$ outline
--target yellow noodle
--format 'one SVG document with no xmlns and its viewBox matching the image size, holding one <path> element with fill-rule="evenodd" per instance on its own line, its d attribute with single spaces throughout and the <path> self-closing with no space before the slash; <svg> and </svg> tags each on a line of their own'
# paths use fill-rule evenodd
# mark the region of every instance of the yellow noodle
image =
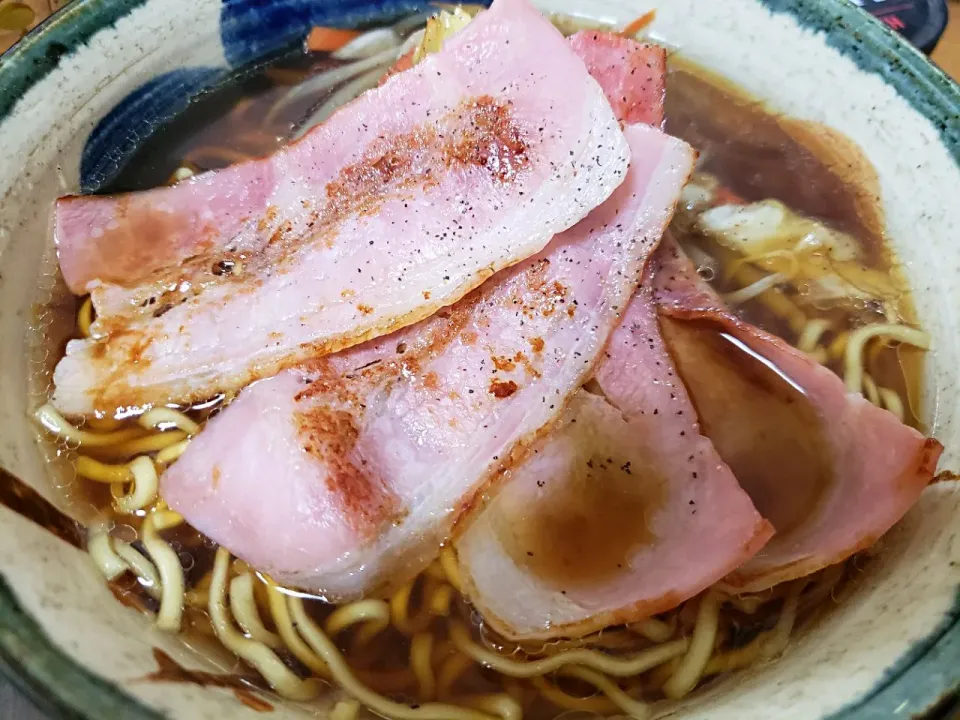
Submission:
<svg viewBox="0 0 960 720">
<path fill-rule="evenodd" d="M 76 471 L 79 476 L 101 483 L 123 483 L 131 481 L 133 477 L 129 464 L 115 465 L 102 463 L 92 458 L 82 455 L 78 455 L 76 465 Z"/>
<path fill-rule="evenodd" d="M 139 428 L 128 428 L 106 433 L 95 433 L 81 430 L 68 422 L 49 404 L 45 404 L 34 412 L 34 418 L 50 432 L 65 440 L 75 443 L 82 447 L 105 447 L 138 438 L 143 435 L 143 430 Z"/>
<path fill-rule="evenodd" d="M 838 359 L 842 358 L 846 351 L 847 343 L 849 339 L 849 332 L 844 332 L 837 335 L 827 348 L 827 354 L 832 359 Z"/>
<path fill-rule="evenodd" d="M 522 720 L 522 708 L 510 695 L 499 693 L 501 694 L 491 694 L 464 696 L 456 698 L 455 702 L 460 705 L 482 711 L 506 720 Z"/>
<path fill-rule="evenodd" d="M 378 714 L 398 720 L 447 720 L 451 718 L 466 720 L 491 720 L 494 716 L 489 714 L 455 706 L 437 703 L 426 703 L 416 707 L 412 707 L 395 702 L 375 693 L 358 681 L 352 670 L 334 644 L 306 612 L 301 598 L 290 595 L 287 599 L 291 613 L 297 624 L 297 628 L 307 642 L 316 653 L 325 660 L 334 679 L 347 693 Z"/>
<path fill-rule="evenodd" d="M 320 694 L 322 687 L 321 683 L 315 679 L 302 680 L 286 667 L 276 654 L 263 644 L 245 637 L 233 627 L 228 618 L 225 605 L 225 595 L 230 555 L 224 548 L 219 548 L 216 555 L 212 577 L 208 610 L 216 635 L 226 648 L 255 668 L 273 689 L 285 698 L 300 701 L 312 700 Z"/>
<path fill-rule="evenodd" d="M 889 388 L 883 387 L 877 389 L 883 407 L 891 412 L 903 423 L 905 416 L 905 409 L 902 400 L 897 392 Z"/>
<path fill-rule="evenodd" d="M 285 592 L 271 582 L 268 586 L 269 599 L 272 617 L 279 634 L 287 648 L 305 666 L 315 674 L 325 678 L 329 677 L 329 671 L 325 662 L 312 651 L 302 639 L 294 627 L 290 615 Z"/>
<path fill-rule="evenodd" d="M 761 657 L 766 660 L 772 659 L 782 653 L 787 645 L 795 623 L 800 596 L 807 583 L 805 578 L 792 583 L 786 597 L 776 625 L 770 635 L 765 641 L 761 653 Z"/>
<path fill-rule="evenodd" d="M 764 293 L 774 288 L 778 285 L 789 280 L 789 276 L 783 273 L 775 273 L 777 274 L 767 275 L 747 286 L 730 293 L 723 295 L 723 299 L 728 305 L 735 306 L 757 298 Z"/>
<path fill-rule="evenodd" d="M 654 618 L 648 618 L 644 620 L 630 625 L 629 629 L 638 634 L 655 643 L 662 643 L 668 641 L 675 635 L 678 624 L 678 618 L 675 613 L 667 622 Z"/>
<path fill-rule="evenodd" d="M 454 590 L 452 586 L 444 583 L 435 587 L 433 592 L 428 599 L 428 608 L 431 615 L 439 617 L 449 616 Z"/>
<path fill-rule="evenodd" d="M 433 701 L 436 696 L 436 680 L 432 665 L 432 647 L 434 638 L 432 634 L 424 632 L 413 636 L 410 646 L 410 665 L 417 680 L 419 698 L 423 701 Z"/>
<path fill-rule="evenodd" d="M 868 400 L 871 404 L 879 406 L 880 404 L 880 398 L 877 389 L 877 387 L 873 379 L 868 373 L 864 373 L 862 380 L 863 391 Z"/>
<path fill-rule="evenodd" d="M 528 661 L 520 661 L 502 656 L 475 643 L 466 627 L 460 622 L 450 621 L 450 636 L 459 651 L 483 665 L 490 667 L 504 675 L 520 678 L 531 678 L 543 675 L 566 665 L 583 665 L 615 677 L 626 677 L 642 673 L 684 653 L 690 643 L 684 638 L 669 642 L 631 655 L 614 656 L 590 649 L 575 649 L 546 658 Z"/>
<path fill-rule="evenodd" d="M 877 323 L 862 327 L 850 333 L 846 346 L 844 378 L 848 392 L 860 393 L 863 387 L 863 351 L 867 342 L 876 337 L 881 337 L 914 346 L 925 351 L 930 348 L 930 337 L 928 333 L 908 326 L 882 323 Z"/>
<path fill-rule="evenodd" d="M 809 321 L 802 331 L 796 344 L 797 349 L 803 352 L 814 353 L 818 348 L 819 342 L 824 333 L 830 328 L 830 323 L 827 319 L 817 318 Z"/>
<path fill-rule="evenodd" d="M 114 504 L 117 510 L 124 514 L 132 514 L 149 506 L 156 500 L 159 489 L 159 479 L 152 458 L 141 456 L 134 459 L 128 466 L 134 478 L 132 490 L 130 494 L 116 499 Z"/>
<path fill-rule="evenodd" d="M 105 523 L 99 522 L 94 524 L 88 529 L 87 544 L 87 551 L 106 580 L 111 581 L 116 579 L 127 571 L 127 565 L 115 551 Z"/>
<path fill-rule="evenodd" d="M 416 578 L 397 590 L 390 600 L 391 616 L 392 622 L 395 628 L 405 635 L 411 636 L 428 628 L 433 618 L 425 606 L 420 613 L 411 617 L 410 612 L 410 599 L 417 580 Z M 427 598 L 432 592 L 436 582 L 431 576 L 423 576 L 423 597 Z"/>
<path fill-rule="evenodd" d="M 248 573 L 232 578 L 229 587 L 229 599 L 231 611 L 236 622 L 250 638 L 268 647 L 276 649 L 282 647 L 282 641 L 279 635 L 270 631 L 264 626 L 259 614 L 254 597 L 254 577 Z"/>
<path fill-rule="evenodd" d="M 170 545 L 159 536 L 160 531 L 180 524 L 184 519 L 176 513 L 169 511 L 154 511 L 147 515 L 142 528 L 142 541 L 160 575 L 162 590 L 159 611 L 155 622 L 159 629 L 170 632 L 179 632 L 181 624 L 184 604 L 184 581 L 182 568 L 177 554 Z"/>
<path fill-rule="evenodd" d="M 588 697 L 578 697 L 569 694 L 544 678 L 538 676 L 531 679 L 534 686 L 545 699 L 561 709 L 606 715 L 617 712 L 619 708 L 616 704 L 604 695 L 596 695 Z"/>
<path fill-rule="evenodd" d="M 440 699 L 448 699 L 452 693 L 453 687 L 462 676 L 475 664 L 473 660 L 464 654 L 458 652 L 447 657 L 441 665 L 437 677 L 437 694 Z"/>
<path fill-rule="evenodd" d="M 361 705 L 355 700 L 347 699 L 338 701 L 332 710 L 329 716 L 329 720 L 358 720 Z"/>
<path fill-rule="evenodd" d="M 334 636 L 347 628 L 357 624 L 364 623 L 364 628 L 371 637 L 385 629 L 390 623 L 390 607 L 385 601 L 378 599 L 367 599 L 338 607 L 327 619 L 325 623 L 325 630 L 328 635 Z"/>
<path fill-rule="evenodd" d="M 128 440 L 115 444 L 98 446 L 98 455 L 112 459 L 122 459 L 144 454 L 160 451 L 181 442 L 188 437 L 183 431 L 166 431 Z M 133 430 L 138 433 L 143 432 L 138 427 Z"/>
<path fill-rule="evenodd" d="M 162 449 L 156 454 L 155 459 L 156 463 L 162 467 L 170 464 L 179 458 L 188 447 L 191 440 L 187 439 L 168 446 Z"/>
<path fill-rule="evenodd" d="M 426 568 L 424 572 L 439 581 L 446 581 L 447 578 L 442 565 L 438 559 L 436 559 Z"/>
<path fill-rule="evenodd" d="M 785 321 L 793 332 L 800 333 L 808 322 L 807 316 L 783 293 L 778 289 L 772 288 L 756 298 L 757 302 L 762 304 L 777 316 Z M 748 286 L 757 282 L 765 276 L 763 272 L 751 265 L 744 265 L 735 272 L 733 279 L 742 286 Z M 718 254 L 724 262 L 734 262 L 737 255 L 733 252 L 717 246 Z"/>
<path fill-rule="evenodd" d="M 114 545 L 117 555 L 121 557 L 129 569 L 137 576 L 140 583 L 151 597 L 160 600 L 162 596 L 162 581 L 153 563 L 135 548 L 126 542 L 114 540 Z"/>
<path fill-rule="evenodd" d="M 447 580 L 459 593 L 463 594 L 463 586 L 456 554 L 454 550 L 449 546 L 445 546 L 441 549 L 439 559 Z"/>
<path fill-rule="evenodd" d="M 629 716 L 638 720 L 646 720 L 650 715 L 650 709 L 645 703 L 635 700 L 604 675 L 588 668 L 573 666 L 563 668 L 557 671 L 561 674 L 579 679 L 596 687 L 620 709 Z"/>
<path fill-rule="evenodd" d="M 90 327 L 93 321 L 93 313 L 92 298 L 88 295 L 83 302 L 77 314 L 77 323 L 80 333 L 83 338 L 89 338 L 91 334 Z"/>
<path fill-rule="evenodd" d="M 766 592 L 761 594 L 735 595 L 725 596 L 722 601 L 732 606 L 739 611 L 749 615 L 753 615 L 765 604 L 775 598 L 771 592 Z"/>
<path fill-rule="evenodd" d="M 706 593 L 700 601 L 694 633 L 687 652 L 673 676 L 663 685 L 663 693 L 671 699 L 681 698 L 696 686 L 712 653 L 718 626 L 721 597 L 719 593 L 711 590 Z"/>
<path fill-rule="evenodd" d="M 188 435 L 194 435 L 200 430 L 199 425 L 182 412 L 169 408 L 162 407 L 152 409 L 144 413 L 139 419 L 139 424 L 147 429 L 165 430 L 169 427 L 176 427 Z"/>
</svg>

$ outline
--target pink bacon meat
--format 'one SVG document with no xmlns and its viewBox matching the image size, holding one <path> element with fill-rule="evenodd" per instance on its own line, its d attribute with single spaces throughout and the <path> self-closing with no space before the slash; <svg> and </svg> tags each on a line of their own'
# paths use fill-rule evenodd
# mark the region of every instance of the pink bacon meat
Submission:
<svg viewBox="0 0 960 720">
<path fill-rule="evenodd" d="M 334 352 L 416 322 L 461 298 L 493 274 L 540 251 L 553 235 L 572 226 L 606 198 L 624 180 L 629 150 L 608 102 L 558 31 L 524 0 L 499 0 L 436 53 L 345 107 L 302 140 L 265 159 L 199 177 L 176 186 L 116 197 L 63 199 L 57 209 L 56 234 L 63 274 L 74 292 L 92 291 L 98 315 L 92 339 L 71 342 L 55 374 L 54 404 L 65 413 L 79 414 L 174 401 L 197 401 L 237 388 L 320 354 Z"/>
<path fill-rule="evenodd" d="M 756 553 L 774 533 L 771 526 L 759 514 L 709 440 L 700 433 L 694 408 L 660 339 L 655 308 L 648 283 L 635 294 L 622 323 L 613 336 L 595 378 L 601 396 L 580 390 L 563 417 L 561 428 L 539 443 L 528 461 L 508 471 L 503 489 L 456 542 L 465 592 L 490 625 L 503 635 L 520 641 L 565 636 L 581 636 L 612 625 L 636 621 L 669 610 L 717 582 Z"/>
<path fill-rule="evenodd" d="M 626 179 L 610 199 L 576 227 L 556 237 L 543 253 L 492 280 L 456 305 L 418 325 L 369 344 L 254 384 L 207 426 L 162 479 L 162 496 L 197 528 L 276 580 L 340 599 L 361 595 L 413 576 L 433 558 L 459 516 L 468 513 L 478 493 L 497 491 L 500 477 L 555 420 L 589 373 L 633 292 L 645 261 L 671 216 L 680 191 L 693 166 L 690 147 L 651 128 L 636 126 L 626 129 L 633 162 Z"/>
<path fill-rule="evenodd" d="M 760 552 L 723 581 L 732 592 L 755 592 L 812 573 L 872 545 L 910 509 L 932 478 L 943 447 L 857 394 L 849 394 L 836 374 L 782 340 L 744 322 L 725 310 L 677 246 L 669 243 L 657 256 L 656 291 L 664 337 L 700 416 L 702 428 L 762 514 L 778 532 Z"/>
</svg>

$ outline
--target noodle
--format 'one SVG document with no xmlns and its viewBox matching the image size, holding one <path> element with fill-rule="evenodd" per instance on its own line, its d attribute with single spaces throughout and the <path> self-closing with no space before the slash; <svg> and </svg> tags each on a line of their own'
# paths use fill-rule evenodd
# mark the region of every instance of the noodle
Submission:
<svg viewBox="0 0 960 720">
<path fill-rule="evenodd" d="M 279 635 L 268 630 L 263 624 L 258 611 L 254 597 L 254 577 L 248 573 L 232 578 L 229 587 L 229 599 L 231 611 L 236 622 L 251 639 L 273 649 L 282 647 L 283 642 Z"/>
<path fill-rule="evenodd" d="M 430 701 L 436 698 L 436 679 L 432 665 L 432 650 L 434 638 L 432 634 L 424 632 L 413 636 L 410 646 L 410 664 L 417 681 L 419 698 L 425 701 Z"/>
<path fill-rule="evenodd" d="M 200 430 L 199 425 L 183 413 L 169 408 L 154 408 L 144 413 L 139 419 L 139 423 L 147 429 L 167 430 L 171 427 L 176 427 L 188 435 L 194 435 Z"/>
<path fill-rule="evenodd" d="M 159 572 L 162 588 L 159 612 L 157 614 L 156 624 L 159 629 L 170 632 L 178 632 L 181 626 L 184 603 L 184 580 L 179 558 L 171 546 L 158 536 L 160 531 L 176 526 L 183 522 L 182 517 L 171 511 L 155 511 L 148 515 L 143 524 L 142 533 L 142 542 Z"/>
<path fill-rule="evenodd" d="M 846 343 L 845 354 L 845 369 L 844 378 L 848 392 L 858 393 L 862 391 L 864 383 L 863 356 L 863 349 L 867 342 L 876 337 L 882 337 L 908 344 L 926 351 L 930 346 L 930 339 L 929 334 L 923 331 L 903 325 L 896 325 L 881 323 L 878 323 L 862 327 L 850 333 Z"/>
<path fill-rule="evenodd" d="M 91 335 L 91 325 L 93 321 L 93 315 L 92 298 L 88 295 L 84 300 L 78 312 L 77 321 L 78 330 L 82 338 L 89 338 Z"/>
<path fill-rule="evenodd" d="M 329 720 L 358 720 L 361 705 L 355 700 L 339 700 L 330 713 Z"/>
<path fill-rule="evenodd" d="M 129 569 L 137 576 L 140 583 L 149 595 L 155 599 L 160 600 L 162 596 L 162 584 L 161 579 L 153 563 L 131 545 L 122 541 L 114 540 L 115 551 L 118 556 L 122 558 Z"/>
<path fill-rule="evenodd" d="M 517 678 L 531 678 L 544 675 L 566 665 L 583 665 L 616 677 L 626 677 L 640 674 L 686 652 L 689 644 L 686 638 L 666 643 L 628 656 L 612 656 L 594 650 L 582 649 L 572 650 L 546 658 L 524 662 L 504 657 L 478 645 L 470 637 L 469 632 L 463 624 L 457 621 L 450 621 L 450 636 L 459 651 L 481 664 L 492 668 L 501 674 Z"/>
<path fill-rule="evenodd" d="M 701 599 L 693 636 L 686 654 L 673 675 L 663 686 L 664 695 L 672 699 L 679 699 L 691 691 L 697 684 L 712 653 L 719 622 L 720 594 L 715 591 L 708 591 Z"/>
<path fill-rule="evenodd" d="M 159 489 L 159 479 L 153 461 L 149 457 L 141 456 L 132 461 L 128 467 L 133 476 L 133 487 L 132 492 L 117 499 L 115 505 L 118 511 L 124 514 L 132 514 L 149 506 L 156 500 Z"/>
<path fill-rule="evenodd" d="M 333 677 L 344 690 L 364 705 L 380 715 L 398 720 L 446 720 L 450 718 L 463 718 L 463 720 L 491 720 L 491 715 L 454 706 L 435 703 L 429 703 L 412 707 L 392 701 L 373 692 L 360 683 L 336 647 L 309 616 L 304 609 L 302 599 L 291 595 L 286 598 L 298 629 L 306 641 L 317 654 L 325 660 Z"/>
<path fill-rule="evenodd" d="M 827 319 L 818 318 L 809 321 L 804 328 L 800 335 L 796 345 L 797 349 L 803 352 L 814 354 L 819 348 L 818 345 L 822 336 L 830 327 L 830 323 Z"/>
<path fill-rule="evenodd" d="M 410 600 L 413 589 L 419 579 L 415 578 L 399 589 L 390 599 L 390 605 L 392 622 L 395 628 L 405 635 L 412 636 L 427 629 L 433 618 L 427 607 L 417 615 L 410 617 Z M 423 596 L 428 599 L 433 592 L 436 582 L 430 575 L 423 577 L 424 583 Z"/>
<path fill-rule="evenodd" d="M 229 560 L 229 553 L 221 547 L 217 552 L 212 577 L 208 610 L 216 635 L 226 648 L 255 668 L 273 689 L 286 698 L 303 701 L 314 699 L 321 693 L 321 683 L 315 679 L 302 680 L 286 667 L 276 654 L 263 644 L 245 637 L 230 624 L 225 607 L 225 597 Z"/>
<path fill-rule="evenodd" d="M 106 581 L 113 581 L 127 571 L 127 566 L 119 555 L 113 549 L 110 537 L 103 523 L 96 523 L 88 529 L 87 550 Z"/>
<path fill-rule="evenodd" d="M 297 632 L 290 615 L 286 594 L 277 586 L 271 582 L 268 586 L 269 602 L 274 623 L 287 649 L 305 666 L 317 675 L 325 678 L 329 677 L 329 670 L 325 662 L 310 649 Z"/>
<path fill-rule="evenodd" d="M 604 675 L 588 668 L 574 666 L 562 668 L 558 673 L 576 678 L 592 684 L 620 709 L 636 720 L 646 720 L 650 715 L 650 708 L 644 703 L 635 700 Z"/>
<path fill-rule="evenodd" d="M 377 599 L 369 599 L 338 607 L 327 619 L 325 625 L 325 631 L 331 637 L 352 626 L 361 623 L 365 624 L 358 630 L 358 644 L 364 644 L 389 626 L 390 622 L 390 609 L 385 601 Z"/>
<path fill-rule="evenodd" d="M 129 465 L 109 465 L 83 455 L 79 455 L 75 466 L 77 475 L 96 482 L 105 483 L 124 483 L 133 480 L 133 474 Z"/>
<path fill-rule="evenodd" d="M 463 585 L 459 569 L 458 561 L 455 552 L 448 546 L 444 546 L 440 552 L 440 563 L 446 576 L 447 581 L 456 589 L 458 593 L 463 593 Z"/>
<path fill-rule="evenodd" d="M 614 702 L 604 695 L 596 695 L 588 697 L 578 697 L 569 694 L 543 677 L 536 677 L 531 680 L 534 686 L 546 700 L 558 707 L 565 710 L 594 713 L 606 715 L 616 712 L 619 708 Z"/>
<path fill-rule="evenodd" d="M 168 446 L 160 450 L 156 455 L 154 459 L 159 466 L 164 467 L 176 461 L 188 447 L 190 440 L 186 439 Z"/>
<path fill-rule="evenodd" d="M 62 415 L 49 404 L 44 404 L 34 414 L 34 418 L 50 432 L 60 438 L 82 447 L 101 448 L 119 444 L 132 439 L 142 437 L 143 431 L 139 428 L 128 428 L 106 433 L 94 433 L 82 430 L 74 426 L 65 420 Z"/>
<path fill-rule="evenodd" d="M 629 626 L 632 631 L 655 643 L 662 643 L 671 639 L 676 632 L 678 624 L 678 619 L 677 615 L 673 615 L 668 623 L 654 618 L 647 618 L 647 619 Z"/>
<path fill-rule="evenodd" d="M 437 675 L 437 694 L 440 699 L 448 699 L 452 692 L 453 687 L 462 676 L 475 665 L 474 661 L 469 657 L 457 651 L 444 660 Z"/>
</svg>

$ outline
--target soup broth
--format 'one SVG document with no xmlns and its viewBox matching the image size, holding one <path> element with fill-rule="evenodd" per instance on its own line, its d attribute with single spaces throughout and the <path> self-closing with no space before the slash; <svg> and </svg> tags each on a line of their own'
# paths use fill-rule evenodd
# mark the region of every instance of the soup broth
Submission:
<svg viewBox="0 0 960 720">
<path fill-rule="evenodd" d="M 535 644 L 514 644 L 497 636 L 461 596 L 456 560 L 448 546 L 425 572 L 392 595 L 341 608 L 276 586 L 242 561 L 228 558 L 207 538 L 169 514 L 170 529 L 145 525 L 154 514 L 116 512 L 117 499 L 128 494 L 129 470 L 114 469 L 142 454 L 151 455 L 160 471 L 178 457 L 193 430 L 221 410 L 232 398 L 219 397 L 198 407 L 174 407 L 147 429 L 137 418 L 92 420 L 82 431 L 96 434 L 119 433 L 117 441 L 90 444 L 69 439 L 57 447 L 77 470 L 76 484 L 105 518 L 89 532 L 91 554 L 110 577 L 109 559 L 96 545 L 107 532 L 129 558 L 153 556 L 159 537 L 183 572 L 185 630 L 212 639 L 220 633 L 211 605 L 218 592 L 247 636 L 275 649 L 288 673 L 266 678 L 289 697 L 309 697 L 304 677 L 328 678 L 327 664 L 304 642 L 289 639 L 300 622 L 281 609 L 286 592 L 302 597 L 305 614 L 325 629 L 362 685 L 397 702 L 418 704 L 438 700 L 497 714 L 507 699 L 528 718 L 553 718 L 571 710 L 603 715 L 630 712 L 630 703 L 676 697 L 666 684 L 681 662 L 679 652 L 646 670 L 610 680 L 619 690 L 603 694 L 589 672 L 553 672 L 549 659 L 570 650 L 588 648 L 624 662 L 698 632 L 698 618 L 712 602 L 720 617 L 712 654 L 699 680 L 703 683 L 777 653 L 796 626 L 806 627 L 841 594 L 862 563 L 861 558 L 760 594 L 729 598 L 713 590 L 663 616 L 578 639 Z M 702 153 L 694 190 L 682 203 L 671 230 L 698 265 L 699 272 L 746 320 L 806 350 L 843 377 L 846 345 L 859 328 L 878 323 L 914 323 L 913 306 L 885 240 L 873 170 L 854 144 L 824 128 L 782 117 L 733 86 L 676 56 L 670 59 L 667 98 L 667 131 L 690 142 Z M 297 94 L 300 83 L 346 65 L 327 54 L 314 52 L 248 71 L 200 97 L 180 116 L 149 136 L 104 192 L 145 189 L 272 152 L 292 138 L 343 85 Z M 856 240 L 857 255 L 841 268 L 887 279 L 883 301 L 861 292 L 817 296 L 823 280 L 814 273 L 834 270 L 833 261 L 815 262 L 799 282 L 780 266 L 794 262 L 791 247 L 758 258 L 738 251 L 730 240 L 703 224 L 704 211 L 778 200 L 791 216 Z M 917 427 L 922 355 L 896 343 L 872 342 L 865 351 L 865 371 L 877 403 L 894 410 L 899 399 L 904 420 Z M 124 582 L 113 576 L 111 586 L 121 600 L 155 612 L 163 593 L 155 583 L 166 578 L 163 562 L 155 560 L 156 569 Z M 784 277 L 754 294 L 736 294 L 779 273 Z M 537 661 L 549 669 L 523 674 L 510 664 Z M 80 301 L 77 337 L 89 323 L 89 305 Z M 728 348 L 717 346 L 702 351 L 724 354 Z M 796 500 L 812 508 L 816 496 Z M 260 683 L 250 683 L 250 690 L 263 694 Z M 597 573 L 611 570 L 600 562 Z"/>
</svg>

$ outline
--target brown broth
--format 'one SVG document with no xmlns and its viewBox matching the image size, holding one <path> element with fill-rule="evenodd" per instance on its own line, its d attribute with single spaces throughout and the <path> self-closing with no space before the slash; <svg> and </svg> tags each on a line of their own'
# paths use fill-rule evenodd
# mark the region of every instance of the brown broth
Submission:
<svg viewBox="0 0 960 720">
<path fill-rule="evenodd" d="M 779 116 L 726 82 L 673 56 L 668 79 L 667 129 L 701 150 L 703 168 L 747 201 L 776 198 L 798 211 L 853 235 L 861 241 L 870 267 L 897 273 L 885 241 L 875 173 L 855 144 L 820 126 Z M 235 83 L 206 94 L 178 118 L 148 138 L 107 191 L 143 189 L 165 183 L 186 158 L 197 169 L 214 169 L 244 158 L 268 154 L 284 143 L 298 122 L 321 97 L 292 106 L 288 112 L 271 115 L 270 110 L 293 82 L 336 63 L 324 56 L 313 56 L 249 73 Z M 583 499 L 558 498 L 553 517 L 539 526 L 523 527 L 521 542 L 533 548 L 548 547 L 550 537 L 566 537 L 564 549 L 551 560 L 534 554 L 529 564 L 537 572 L 561 581 L 597 581 L 613 573 L 634 547 L 648 541 L 630 520 L 657 502 L 655 497 L 638 496 L 612 511 L 588 493 Z M 793 505 L 798 513 L 814 508 L 827 478 L 818 449 L 825 443 L 807 423 L 810 414 L 789 387 L 743 357 L 733 357 L 725 342 L 705 336 L 690 339 L 690 350 L 720 359 L 731 386 L 754 393 L 754 411 L 772 414 L 796 430 L 796 446 L 783 450 L 809 457 L 809 468 L 798 472 Z M 414 686 L 397 683 L 388 673 L 407 666 L 411 641 L 390 627 L 370 652 L 352 654 L 349 633 L 336 641 L 360 675 L 372 687 L 397 698 L 413 698 Z M 62 521 L 38 495 L 22 492 L 26 486 L 5 473 L 0 478 L 0 502 L 79 546 L 83 537 L 75 523 Z M 870 372 L 881 385 L 894 389 L 904 397 L 919 398 L 922 354 L 883 348 L 870 359 Z M 246 694 L 240 700 L 265 711 L 272 706 L 249 692 L 245 676 L 209 676 L 183 670 L 165 655 L 156 654 L 159 669 L 146 680 L 229 687 Z M 164 533 L 182 557 L 188 588 L 200 583 L 213 564 L 214 545 L 190 527 Z M 775 610 L 754 615 L 729 613 L 721 624 L 733 647 L 744 643 L 774 622 Z M 760 303 L 748 302 L 739 309 L 746 319 L 795 343 L 795 332 Z M 120 601 L 146 611 L 156 605 L 130 577 L 111 585 Z M 490 672 L 475 665 L 457 685 L 459 692 L 487 692 L 501 688 Z M 473 623 L 477 638 L 508 653 L 521 650 L 491 635 L 459 599 L 452 612 Z M 842 327 L 855 327 L 877 317 L 876 309 L 862 308 L 855 313 L 833 310 L 817 311 Z M 88 498 L 112 516 L 105 485 L 79 480 Z M 554 718 L 560 711 L 539 699 L 526 707 L 525 718 Z M 204 611 L 190 608 L 186 614 L 194 633 L 211 633 Z M 319 620 L 332 610 L 319 600 L 311 600 L 307 610 Z M 139 531 L 140 519 L 125 517 L 116 520 L 126 526 L 132 542 Z M 904 320 L 914 319 L 910 298 L 904 295 L 897 309 Z M 710 249 L 706 239 L 685 233 L 680 241 Z M 689 629 L 693 620 L 688 606 L 679 613 L 681 625 Z M 787 528 L 798 523 L 797 517 L 777 517 L 774 523 Z M 420 603 L 425 580 L 421 577 L 414 592 L 413 605 Z M 713 283 L 719 292 L 736 290 L 717 279 Z M 602 531 L 593 532 L 589 520 L 601 517 Z M 748 485 L 751 468 L 735 468 Z M 192 412 L 198 422 L 207 419 L 209 411 Z M 695 375 L 685 372 L 687 381 L 696 384 Z"/>
</svg>

